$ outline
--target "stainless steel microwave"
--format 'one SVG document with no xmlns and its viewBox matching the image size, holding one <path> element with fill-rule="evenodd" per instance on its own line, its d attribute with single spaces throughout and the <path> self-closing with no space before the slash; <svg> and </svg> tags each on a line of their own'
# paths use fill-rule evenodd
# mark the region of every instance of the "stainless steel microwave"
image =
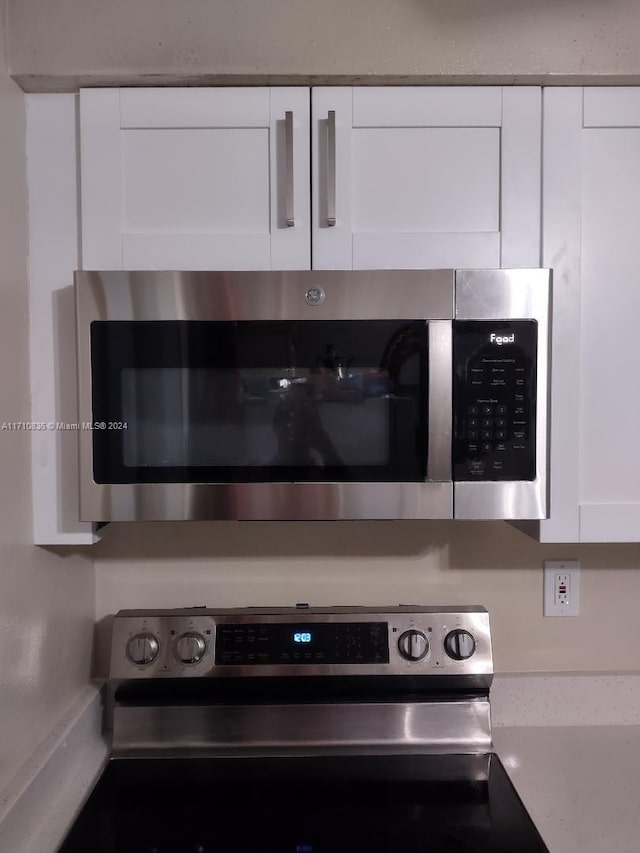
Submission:
<svg viewBox="0 0 640 853">
<path fill-rule="evenodd" d="M 548 511 L 548 430 L 550 270 L 447 270 L 251 272 L 77 272 L 76 281 L 79 394 L 80 492 L 81 519 L 95 521 L 229 519 L 541 519 Z"/>
</svg>

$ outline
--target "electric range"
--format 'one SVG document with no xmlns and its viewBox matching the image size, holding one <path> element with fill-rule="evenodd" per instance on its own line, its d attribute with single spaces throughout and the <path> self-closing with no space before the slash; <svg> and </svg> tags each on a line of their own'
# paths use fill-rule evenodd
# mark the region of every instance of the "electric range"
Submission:
<svg viewBox="0 0 640 853">
<path fill-rule="evenodd" d="M 121 611 L 114 620 L 106 722 L 112 733 L 112 757 L 61 848 L 61 853 L 222 853 L 539 853 L 547 850 L 492 747 L 489 692 L 494 673 L 488 612 L 480 607 L 310 608 L 301 604 L 295 608 L 193 609 L 157 611 Z"/>
</svg>

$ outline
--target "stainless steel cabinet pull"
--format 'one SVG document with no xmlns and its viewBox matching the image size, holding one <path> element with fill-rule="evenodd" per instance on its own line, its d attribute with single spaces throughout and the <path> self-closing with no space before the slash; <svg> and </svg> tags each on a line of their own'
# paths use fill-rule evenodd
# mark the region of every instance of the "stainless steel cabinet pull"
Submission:
<svg viewBox="0 0 640 853">
<path fill-rule="evenodd" d="M 334 110 L 328 111 L 327 126 L 327 226 L 336 226 L 336 131 L 335 118 L 336 114 Z"/>
<path fill-rule="evenodd" d="M 285 197 L 285 222 L 288 227 L 292 227 L 295 225 L 294 212 L 294 174 L 293 151 L 293 111 L 285 111 L 285 180 L 286 184 Z"/>
</svg>

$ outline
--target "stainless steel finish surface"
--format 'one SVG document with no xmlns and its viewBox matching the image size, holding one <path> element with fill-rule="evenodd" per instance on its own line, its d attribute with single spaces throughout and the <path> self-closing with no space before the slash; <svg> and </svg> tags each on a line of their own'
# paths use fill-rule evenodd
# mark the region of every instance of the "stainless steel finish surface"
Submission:
<svg viewBox="0 0 640 853">
<path fill-rule="evenodd" d="M 199 608 L 159 611 L 122 611 L 114 617 L 110 682 L 114 752 L 118 755 L 193 756 L 416 753 L 423 754 L 488 754 L 492 748 L 489 691 L 493 670 L 488 613 L 481 607 L 422 607 L 401 606 L 382 608 L 277 608 L 211 609 Z M 339 623 L 380 622 L 387 623 L 390 663 L 381 665 L 217 666 L 212 661 L 217 626 L 283 624 L 313 626 Z M 134 666 L 123 653 L 131 636 L 144 632 L 159 637 L 160 653 L 152 669 Z M 187 635 L 207 637 L 207 653 L 200 663 L 191 667 L 179 664 L 172 653 L 173 639 Z M 471 661 L 451 661 L 444 652 L 444 638 L 453 630 L 469 630 L 477 640 L 478 650 Z M 409 635 L 431 640 L 429 654 L 420 661 L 405 660 L 398 650 L 398 638 Z M 258 686 L 253 677 L 260 675 L 273 676 L 281 686 L 283 676 L 293 676 L 294 702 L 289 702 L 271 692 L 269 678 Z M 229 692 L 231 683 L 229 676 L 247 680 L 253 698 L 243 704 Z M 312 699 L 306 700 L 300 677 L 307 683 L 315 676 L 323 676 Z M 357 682 L 347 681 L 353 693 L 340 693 L 338 676 L 370 676 Z M 162 675 L 169 676 L 161 699 L 155 699 Z M 185 677 L 203 679 L 194 693 Z M 423 677 L 405 682 L 404 673 Z M 135 686 L 135 700 L 127 690 Z M 446 684 L 439 678 L 448 675 Z"/>
<path fill-rule="evenodd" d="M 421 631 L 411 629 L 401 634 L 397 642 L 398 650 L 401 656 L 407 660 L 416 662 L 422 660 L 429 653 L 429 642 L 425 634 Z"/>
<path fill-rule="evenodd" d="M 421 319 L 430 321 L 430 360 L 428 457 L 425 483 L 288 483 L 228 484 L 222 483 L 97 485 L 93 480 L 91 429 L 79 429 L 81 519 L 92 521 L 241 519 L 246 520 L 436 519 L 536 519 L 548 516 L 549 270 L 495 270 L 473 271 L 433 270 L 366 271 L 233 272 L 76 272 L 78 343 L 79 421 L 92 422 L 90 323 L 97 320 L 314 320 Z M 535 319 L 538 325 L 536 476 L 532 482 L 451 482 L 451 319 Z M 325 299 L 308 299 L 314 293 L 324 293 Z"/>
<path fill-rule="evenodd" d="M 327 113 L 327 186 L 326 190 L 327 202 L 327 226 L 331 227 L 336 225 L 336 112 L 332 110 Z"/>
<path fill-rule="evenodd" d="M 285 195 L 285 222 L 288 227 L 292 227 L 295 225 L 294 204 L 294 158 L 293 135 L 293 111 L 285 111 L 285 182 L 286 186 Z"/>
<path fill-rule="evenodd" d="M 490 706 L 487 697 L 456 701 L 313 704 L 294 705 L 162 706 L 139 707 L 122 705 L 115 708 L 113 747 L 115 753 L 120 755 L 143 750 L 147 752 L 196 751 L 209 754 L 254 752 L 258 751 L 265 754 L 320 751 L 324 754 L 356 748 L 360 754 L 385 749 L 393 752 L 448 753 L 488 753 L 491 748 Z"/>
<path fill-rule="evenodd" d="M 89 324 L 96 320 L 203 320 L 207 321 L 286 320 L 454 319 L 454 270 L 393 270 L 339 271 L 176 272 L 172 271 L 144 272 L 94 272 L 80 271 L 75 273 L 78 328 L 82 335 L 80 355 L 89 356 Z M 320 305 L 309 305 L 306 299 L 307 290 L 314 287 L 322 288 L 327 296 Z"/>
<path fill-rule="evenodd" d="M 456 660 L 466 660 L 473 656 L 476 650 L 476 644 L 475 639 L 471 633 L 462 629 L 456 629 L 448 634 L 445 638 L 444 645 L 446 653 L 452 658 Z"/>
<path fill-rule="evenodd" d="M 466 677 L 473 689 L 489 686 L 493 669 L 488 613 L 482 608 L 410 608 L 377 609 L 363 608 L 345 608 L 261 610 L 220 610 L 200 608 L 174 611 L 123 611 L 114 618 L 110 679 L 183 678 L 269 677 L 383 675 L 406 676 L 430 675 L 439 680 L 447 676 Z M 388 626 L 389 664 L 326 664 L 246 665 L 240 666 L 214 665 L 215 638 L 217 626 L 227 624 L 310 624 L 385 621 Z M 152 665 L 137 668 L 127 657 L 124 651 L 131 637 L 141 633 L 152 633 L 159 639 L 159 654 Z M 176 660 L 173 648 L 174 638 L 186 633 L 196 633 L 206 638 L 207 648 L 202 660 L 195 665 L 185 666 Z M 454 661 L 444 652 L 444 640 L 449 632 L 457 629 L 468 630 L 476 640 L 477 648 L 472 658 L 464 661 Z M 403 658 L 398 650 L 397 639 L 408 630 L 420 631 L 430 639 L 430 653 L 420 661 L 410 661 Z"/>
<path fill-rule="evenodd" d="M 415 271 L 373 271 L 233 272 L 76 272 L 78 347 L 79 421 L 92 422 L 90 323 L 97 320 L 189 320 L 422 319 L 451 319 L 453 315 L 454 276 L 451 270 Z M 93 521 L 166 520 L 304 520 L 452 518 L 454 489 L 451 482 L 406 483 L 144 484 L 99 485 L 93 481 L 91 429 L 79 431 L 81 519 Z M 433 432 L 434 449 L 430 456 L 435 475 L 429 479 L 442 479 L 442 465 L 447 443 L 445 435 Z M 435 357 L 444 369 L 445 364 L 441 332 L 434 331 Z M 445 395 L 450 376 L 433 377 L 434 393 Z M 308 305 L 307 294 L 313 288 L 321 289 L 326 296 L 318 305 Z"/>
<path fill-rule="evenodd" d="M 448 321 L 434 320 L 429 322 L 429 370 L 427 481 L 451 481 L 452 409 L 452 324 Z"/>
<path fill-rule="evenodd" d="M 148 632 L 141 632 L 131 637 L 126 644 L 126 656 L 131 663 L 137 666 L 145 666 L 151 663 L 157 656 L 159 649 L 159 645 L 156 636 Z"/>
<path fill-rule="evenodd" d="M 187 632 L 178 637 L 175 646 L 175 653 L 178 660 L 184 664 L 196 664 L 202 659 L 206 651 L 206 643 L 203 636 L 196 632 Z"/>
<path fill-rule="evenodd" d="M 538 325 L 538 347 L 536 401 L 536 476 L 534 481 L 500 482 L 455 482 L 454 487 L 454 515 L 456 519 L 501 519 L 508 520 L 539 519 L 548 517 L 549 501 L 548 440 L 549 430 L 549 367 L 550 335 L 549 322 L 551 294 L 551 271 L 543 269 L 519 270 L 490 270 L 456 271 L 456 319 L 534 319 Z"/>
<path fill-rule="evenodd" d="M 91 475 L 91 453 L 90 436 L 88 441 L 81 434 L 81 519 L 97 521 L 225 520 L 294 520 L 449 519 L 453 517 L 453 483 L 299 483 L 217 484 L 95 484 Z"/>
</svg>

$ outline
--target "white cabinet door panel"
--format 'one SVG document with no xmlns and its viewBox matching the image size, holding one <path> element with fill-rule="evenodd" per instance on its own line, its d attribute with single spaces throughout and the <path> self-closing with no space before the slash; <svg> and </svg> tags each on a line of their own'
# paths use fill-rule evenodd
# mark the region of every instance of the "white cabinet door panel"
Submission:
<svg viewBox="0 0 640 853">
<path fill-rule="evenodd" d="M 354 128 L 352 136 L 352 224 L 355 232 L 411 233 L 464 232 L 494 232 L 499 230 L 499 130 L 491 128 Z"/>
<path fill-rule="evenodd" d="M 640 288 L 638 284 L 638 201 L 640 197 L 640 126 L 635 128 L 584 129 L 582 144 L 583 183 L 582 190 L 581 363 L 581 503 L 640 503 L 640 454 L 631 452 L 640 422 L 640 355 L 638 351 L 637 319 L 640 315 Z"/>
<path fill-rule="evenodd" d="M 317 191 L 313 198 L 314 268 L 403 268 L 453 266 L 538 266 L 540 259 L 540 142 L 541 112 L 540 89 L 524 87 L 508 92 L 499 87 L 365 87 L 350 89 L 322 88 L 312 89 L 314 179 Z M 329 116 L 335 112 L 336 160 L 335 168 L 336 224 L 329 223 L 327 186 L 332 182 L 329 152 Z"/>
<path fill-rule="evenodd" d="M 542 524 L 541 537 L 546 541 L 640 542 L 640 456 L 632 451 L 640 415 L 640 363 L 636 319 L 640 311 L 640 289 L 637 284 L 638 202 L 640 195 L 640 89 L 599 87 L 592 89 L 544 90 L 545 177 L 544 198 L 545 237 L 544 262 L 554 267 L 554 363 L 552 413 L 551 520 Z M 554 507 L 566 523 L 563 535 Z M 553 497 L 558 485 L 562 494 Z"/>
<path fill-rule="evenodd" d="M 269 126 L 269 88 L 219 88 L 132 88 L 119 90 L 121 128 L 155 128 L 242 127 Z"/>
<path fill-rule="evenodd" d="M 269 128 L 241 129 L 216 129 L 181 129 L 125 130 L 121 134 L 123 226 L 125 232 L 146 230 L 168 234 L 204 231 L 228 233 L 245 233 L 266 232 L 269 222 Z"/>
<path fill-rule="evenodd" d="M 500 266 L 500 235 L 496 233 L 482 234 L 439 233 L 435 234 L 387 234 L 382 241 L 376 233 L 354 235 L 352 249 L 353 269 L 412 269 L 429 268 L 440 269 L 455 266 L 459 268 L 496 268 Z"/>
<path fill-rule="evenodd" d="M 310 267 L 308 89 L 195 89 L 82 90 L 81 97 L 81 143 L 83 267 L 87 269 L 282 269 Z M 293 192 L 294 226 L 288 226 L 285 220 L 288 158 L 293 158 Z M 286 112 L 292 112 L 293 148 L 288 150 L 285 138 Z"/>
<path fill-rule="evenodd" d="M 583 127 L 640 127 L 640 89 L 636 87 L 594 87 L 583 89 L 583 100 L 584 108 Z"/>
<path fill-rule="evenodd" d="M 365 87 L 352 88 L 353 104 L 353 123 L 355 127 L 408 127 L 423 126 L 444 127 L 448 126 L 463 127 L 500 127 L 502 114 L 502 89 L 498 87 Z"/>
</svg>

